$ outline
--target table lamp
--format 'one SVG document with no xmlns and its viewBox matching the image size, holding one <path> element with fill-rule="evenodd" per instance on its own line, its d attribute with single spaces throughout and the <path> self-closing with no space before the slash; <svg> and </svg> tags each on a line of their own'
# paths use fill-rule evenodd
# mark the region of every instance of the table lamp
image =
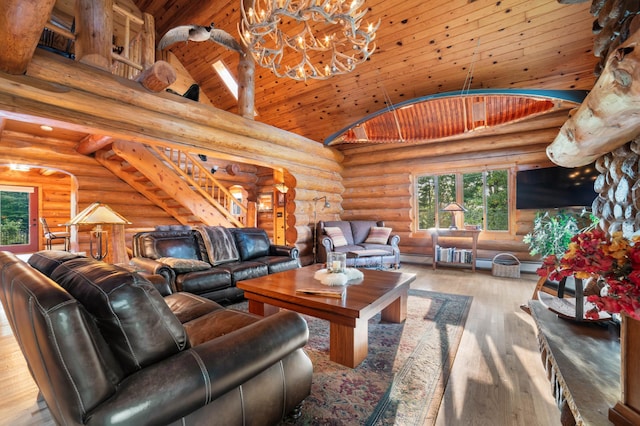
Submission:
<svg viewBox="0 0 640 426">
<path fill-rule="evenodd" d="M 455 213 L 458 212 L 464 212 L 468 211 L 463 206 L 456 202 L 451 202 L 453 203 L 450 203 L 441 210 L 443 211 L 452 213 L 451 214 L 451 224 L 449 228 L 449 229 L 454 230 L 458 229 L 456 225 L 455 217 Z"/>
<path fill-rule="evenodd" d="M 103 239 L 103 232 L 102 225 L 108 224 L 113 225 L 117 225 L 132 224 L 130 222 L 107 205 L 99 202 L 94 202 L 73 218 L 69 223 L 71 225 L 83 225 L 94 224 L 97 226 L 90 232 L 90 253 L 93 258 L 97 260 L 103 260 L 108 254 L 108 240 Z M 94 252 L 94 240 L 95 239 L 96 249 Z"/>
</svg>

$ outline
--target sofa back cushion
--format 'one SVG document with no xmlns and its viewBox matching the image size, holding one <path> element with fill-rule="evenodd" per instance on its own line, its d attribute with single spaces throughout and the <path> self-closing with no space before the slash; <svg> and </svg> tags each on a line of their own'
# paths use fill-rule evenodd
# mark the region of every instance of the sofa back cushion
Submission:
<svg viewBox="0 0 640 426">
<path fill-rule="evenodd" d="M 195 229 L 199 236 L 199 239 L 202 246 L 201 250 L 209 263 L 215 266 L 226 263 L 238 261 L 240 256 L 236 246 L 235 240 L 229 229 L 221 226 L 198 226 Z"/>
<path fill-rule="evenodd" d="M 327 221 L 323 223 L 325 231 L 327 227 L 336 227 L 340 229 L 345 239 L 346 239 L 347 245 L 354 245 L 354 239 L 349 221 Z"/>
<path fill-rule="evenodd" d="M 31 266 L 39 271 L 48 277 L 50 277 L 53 271 L 61 264 L 69 260 L 77 258 L 85 257 L 79 254 L 64 251 L 50 250 L 43 250 L 33 254 L 29 257 L 28 262 Z"/>
<path fill-rule="evenodd" d="M 86 310 L 94 319 L 101 333 L 125 372 L 129 374 L 190 347 L 188 337 L 180 322 L 171 311 L 159 293 L 151 283 L 139 275 L 123 268 L 86 258 L 81 258 L 65 262 L 53 271 L 52 278 L 64 288 L 83 305 Z"/>
<path fill-rule="evenodd" d="M 372 227 L 380 226 L 384 226 L 382 222 L 358 220 L 350 221 L 351 231 L 352 229 L 353 240 L 354 244 L 360 244 L 364 242 L 368 236 L 369 232 Z"/>
<path fill-rule="evenodd" d="M 181 231 L 159 231 L 145 232 L 138 234 L 134 237 L 134 256 L 145 257 L 158 260 L 157 259 L 166 257 L 186 259 L 203 260 L 200 256 L 198 244 L 192 231 L 186 230 Z"/>
<path fill-rule="evenodd" d="M 240 256 L 243 261 L 257 258 L 267 256 L 269 255 L 271 243 L 265 230 L 258 228 L 237 228 L 232 230 Z"/>
<path fill-rule="evenodd" d="M 113 394 L 125 374 L 122 370 L 92 319 L 77 300 L 52 280 L 7 252 L 0 252 L 0 297 L 7 317 L 31 373 L 57 424 L 82 424 L 87 413 Z"/>
</svg>

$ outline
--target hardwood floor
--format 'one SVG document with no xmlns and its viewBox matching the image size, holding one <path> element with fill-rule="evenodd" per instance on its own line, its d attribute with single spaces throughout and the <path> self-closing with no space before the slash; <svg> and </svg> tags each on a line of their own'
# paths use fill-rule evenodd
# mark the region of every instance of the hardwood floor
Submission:
<svg viewBox="0 0 640 426">
<path fill-rule="evenodd" d="M 493 278 L 488 270 L 478 270 L 474 273 L 465 269 L 443 268 L 433 271 L 430 266 L 404 263 L 402 271 L 417 273 L 417 279 L 410 287 L 442 292 L 470 295 L 473 300 L 462 339 L 435 425 L 508 425 L 547 426 L 560 424 L 560 416 L 551 394 L 551 390 L 541 362 L 532 318 L 519 309 L 519 305 L 529 299 L 537 281 L 534 275 L 524 274 L 522 279 Z M 44 404 L 36 401 L 38 391 L 29 374 L 24 360 L 2 310 L 0 317 L 0 425 L 54 425 Z"/>
</svg>

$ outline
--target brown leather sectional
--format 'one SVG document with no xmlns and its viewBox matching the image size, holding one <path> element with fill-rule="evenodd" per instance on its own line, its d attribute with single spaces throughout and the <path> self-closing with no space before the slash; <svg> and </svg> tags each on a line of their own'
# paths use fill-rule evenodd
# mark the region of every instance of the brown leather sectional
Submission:
<svg viewBox="0 0 640 426">
<path fill-rule="evenodd" d="M 56 422 L 67 425 L 138 425 L 147 424 L 196 425 L 209 424 L 232 425 L 275 425 L 296 408 L 310 392 L 312 363 L 302 349 L 308 338 L 307 324 L 300 315 L 287 310 L 266 318 L 225 308 L 210 300 L 189 293 L 177 292 L 163 297 L 149 280 L 130 270 L 66 252 L 44 251 L 32 255 L 27 264 L 9 252 L 0 252 L 0 300 L 34 379 Z"/>
<path fill-rule="evenodd" d="M 236 287 L 236 282 L 301 267 L 297 247 L 272 244 L 264 230 L 257 228 L 228 228 L 220 226 L 199 226 L 192 228 L 188 226 L 173 227 L 159 227 L 153 231 L 139 233 L 133 236 L 133 249 L 134 257 L 131 261 L 132 265 L 139 270 L 149 273 L 162 274 L 166 276 L 174 291 L 186 291 L 225 304 L 242 299 L 244 293 Z"/>
</svg>

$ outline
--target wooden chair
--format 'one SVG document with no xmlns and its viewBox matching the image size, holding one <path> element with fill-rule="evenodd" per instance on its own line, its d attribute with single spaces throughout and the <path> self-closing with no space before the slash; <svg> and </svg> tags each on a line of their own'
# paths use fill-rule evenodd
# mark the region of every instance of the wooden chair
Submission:
<svg viewBox="0 0 640 426">
<path fill-rule="evenodd" d="M 42 225 L 44 236 L 46 240 L 46 248 L 51 251 L 52 245 L 53 240 L 60 240 L 60 239 L 64 240 L 64 250 L 67 251 L 69 250 L 70 232 L 51 232 L 51 231 L 47 223 L 45 218 L 41 217 L 40 221 Z"/>
</svg>

